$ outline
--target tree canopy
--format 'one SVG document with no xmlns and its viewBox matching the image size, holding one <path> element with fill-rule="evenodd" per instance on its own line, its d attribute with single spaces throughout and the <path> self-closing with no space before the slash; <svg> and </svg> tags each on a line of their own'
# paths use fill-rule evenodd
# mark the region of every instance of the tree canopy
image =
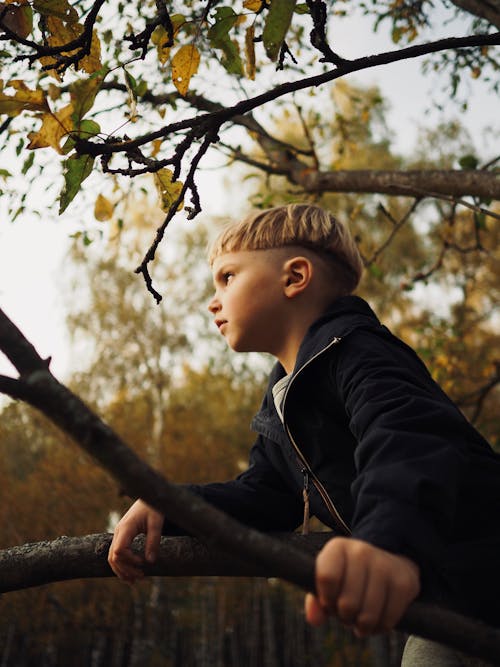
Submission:
<svg viewBox="0 0 500 667">
<path fill-rule="evenodd" d="M 479 213 L 500 194 L 494 156 L 485 163 L 472 154 L 459 155 L 459 163 L 445 167 L 395 168 L 375 170 L 368 163 L 341 170 L 323 164 L 313 146 L 300 146 L 280 140 L 259 115 L 296 91 L 316 89 L 354 72 L 424 55 L 432 57 L 426 66 L 447 72 L 450 95 L 455 95 L 463 75 L 489 80 L 494 91 L 498 89 L 498 63 L 494 45 L 499 44 L 500 6 L 497 0 L 482 4 L 470 1 L 434 3 L 399 0 L 392 2 L 337 2 L 281 0 L 244 0 L 232 5 L 217 1 L 107 3 L 103 0 L 71 4 L 66 0 L 11 0 L 1 4 L 0 27 L 4 48 L 0 53 L 3 77 L 0 92 L 1 132 L 8 155 L 17 155 L 17 169 L 2 168 L 6 194 L 12 183 L 10 212 L 14 217 L 30 205 L 28 189 L 41 170 L 62 173 L 63 185 L 58 198 L 60 213 L 68 207 L 94 169 L 102 172 L 116 186 L 119 175 L 129 179 L 152 173 L 166 216 L 138 269 L 157 300 L 162 297 L 153 286 L 148 267 L 171 219 L 182 206 L 190 219 L 201 211 L 197 170 L 212 146 L 226 154 L 230 161 L 245 161 L 269 174 L 281 174 L 305 196 L 325 192 L 372 192 L 413 197 L 438 197 L 473 205 Z M 346 15 L 356 10 L 371 15 L 375 27 L 389 30 L 395 47 L 393 51 L 348 59 L 339 54 L 328 32 Z M 466 35 L 416 44 L 422 31 L 435 22 L 438 10 L 468 18 L 470 25 Z M 111 218 L 120 198 L 99 192 L 94 203 L 94 215 L 99 221 Z M 259 159 L 251 157 L 241 130 L 261 149 Z M 19 174 L 27 176 L 27 187 L 19 192 Z M 45 156 L 35 159 L 36 149 L 44 149 Z"/>
</svg>

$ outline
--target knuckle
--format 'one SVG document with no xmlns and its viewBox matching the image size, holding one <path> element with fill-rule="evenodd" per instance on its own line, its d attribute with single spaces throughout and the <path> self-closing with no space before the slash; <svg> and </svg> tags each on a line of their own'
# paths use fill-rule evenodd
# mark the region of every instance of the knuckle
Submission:
<svg viewBox="0 0 500 667">
<path fill-rule="evenodd" d="M 345 619 L 351 620 L 356 614 L 358 610 L 357 604 L 353 597 L 343 596 L 338 599 L 337 604 L 337 612 L 340 618 Z"/>
<path fill-rule="evenodd" d="M 373 631 L 377 626 L 379 620 L 374 614 L 366 613 L 361 613 L 358 617 L 356 621 L 356 626 L 364 633 Z"/>
</svg>

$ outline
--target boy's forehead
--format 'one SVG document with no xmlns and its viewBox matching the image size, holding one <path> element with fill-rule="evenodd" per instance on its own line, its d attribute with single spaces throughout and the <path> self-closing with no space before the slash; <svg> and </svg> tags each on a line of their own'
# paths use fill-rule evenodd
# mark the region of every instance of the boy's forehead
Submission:
<svg viewBox="0 0 500 667">
<path fill-rule="evenodd" d="M 225 251 L 216 255 L 212 263 L 212 273 L 215 274 L 222 269 L 231 264 L 242 264 L 257 263 L 262 260 L 269 261 L 271 257 L 277 257 L 282 254 L 279 251 L 283 249 L 274 248 L 269 249 L 245 249 Z"/>
</svg>

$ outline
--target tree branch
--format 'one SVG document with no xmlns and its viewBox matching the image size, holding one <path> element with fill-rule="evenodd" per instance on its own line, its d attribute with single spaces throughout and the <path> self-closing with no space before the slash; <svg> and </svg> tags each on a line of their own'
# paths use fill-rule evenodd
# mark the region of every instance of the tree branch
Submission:
<svg viewBox="0 0 500 667">
<path fill-rule="evenodd" d="M 137 148 L 154 140 L 169 136 L 177 132 L 202 125 L 208 128 L 215 126 L 219 127 L 234 117 L 261 107 L 269 102 L 296 91 L 319 86 L 354 72 L 417 57 L 444 50 L 466 48 L 500 43 L 500 33 L 449 38 L 374 55 L 366 56 L 350 61 L 346 61 L 342 66 L 322 74 L 282 84 L 266 92 L 249 99 L 240 101 L 231 107 L 172 123 L 159 130 L 131 139 L 114 142 L 97 143 L 89 140 L 78 139 L 75 146 L 78 153 L 96 156 L 128 151 Z"/>
<path fill-rule="evenodd" d="M 141 498 L 164 514 L 174 523 L 203 541 L 208 547 L 223 550 L 229 557 L 245 562 L 252 561 L 264 571 L 279 571 L 282 578 L 308 591 L 315 591 L 314 575 L 315 561 L 312 555 L 279 540 L 244 526 L 185 489 L 169 482 L 142 460 L 74 394 L 51 375 L 47 363 L 0 309 L 0 348 L 22 375 L 27 391 L 26 401 L 38 409 L 72 438 L 106 470 L 113 476 L 128 495 Z M 469 654 L 494 662 L 500 654 L 500 632 L 452 612 L 415 601 L 410 606 L 398 625 L 398 629 L 447 644 Z"/>
<path fill-rule="evenodd" d="M 2 574 L 0 584 L 0 594 L 55 582 L 75 579 L 109 577 L 115 576 L 108 563 L 107 556 L 112 536 L 106 533 L 76 537 L 62 536 L 56 540 L 25 544 L 0 551 L 0 570 Z M 162 537 L 158 560 L 153 564 L 145 564 L 144 571 L 147 576 L 215 576 L 282 577 L 281 571 L 276 564 L 274 569 L 250 560 L 239 561 L 225 552 L 209 546 L 196 538 L 182 536 L 178 537 Z M 285 545 L 314 555 L 331 537 L 331 533 L 313 533 L 305 536 L 293 532 L 292 534 L 273 534 L 272 538 L 278 540 Z M 144 554 L 145 536 L 137 536 L 131 547 L 138 554 Z"/>
</svg>

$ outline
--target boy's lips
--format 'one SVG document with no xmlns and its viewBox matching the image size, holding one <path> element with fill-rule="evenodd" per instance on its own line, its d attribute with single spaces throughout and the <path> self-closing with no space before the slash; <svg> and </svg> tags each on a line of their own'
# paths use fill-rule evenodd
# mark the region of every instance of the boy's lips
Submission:
<svg viewBox="0 0 500 667">
<path fill-rule="evenodd" d="M 217 319 L 216 318 L 215 323 L 219 330 L 221 330 L 222 326 L 227 323 L 227 320 L 221 319 Z"/>
</svg>

